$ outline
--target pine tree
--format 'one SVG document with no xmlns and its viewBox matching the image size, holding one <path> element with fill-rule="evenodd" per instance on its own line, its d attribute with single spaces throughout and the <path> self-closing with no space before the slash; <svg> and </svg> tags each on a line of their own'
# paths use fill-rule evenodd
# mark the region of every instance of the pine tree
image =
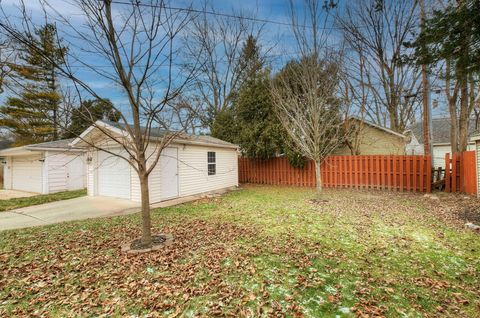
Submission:
<svg viewBox="0 0 480 318">
<path fill-rule="evenodd" d="M 26 144 L 59 139 L 60 114 L 59 107 L 61 102 L 55 64 L 62 64 L 66 53 L 66 48 L 57 45 L 57 33 L 55 25 L 47 24 L 35 33 L 36 37 L 33 41 L 37 44 L 41 51 L 35 49 L 30 46 L 21 45 L 20 63 L 12 65 L 12 78 L 20 89 L 16 96 L 9 97 L 4 106 L 0 108 L 0 125 L 12 132 L 16 139 L 16 144 Z"/>
<path fill-rule="evenodd" d="M 239 145 L 243 154 L 249 157 L 265 160 L 284 152 L 284 140 L 286 135 L 279 121 L 274 112 L 269 88 L 270 82 L 270 73 L 261 57 L 260 48 L 255 37 L 249 36 L 244 44 L 238 65 L 241 71 L 240 84 L 231 108 L 218 115 L 212 128 L 212 135 Z"/>
<path fill-rule="evenodd" d="M 450 3 L 442 10 L 435 10 L 430 18 L 426 20 L 423 30 L 414 43 L 406 43 L 414 47 L 416 52 L 415 57 L 418 64 L 434 65 L 440 62 L 445 65 L 444 72 L 441 76 L 445 81 L 445 89 L 450 116 L 451 136 L 451 152 L 466 151 L 468 143 L 469 120 L 476 103 L 480 103 L 480 96 L 476 84 L 480 71 L 480 0 L 465 0 Z"/>
</svg>

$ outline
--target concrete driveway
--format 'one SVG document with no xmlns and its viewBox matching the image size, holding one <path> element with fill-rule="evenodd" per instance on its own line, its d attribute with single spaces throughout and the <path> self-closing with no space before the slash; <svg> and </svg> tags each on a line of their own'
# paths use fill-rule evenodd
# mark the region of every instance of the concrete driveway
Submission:
<svg viewBox="0 0 480 318">
<path fill-rule="evenodd" d="M 83 197 L 60 201 L 3 212 L 0 212 L 0 230 L 14 229 L 58 223 L 68 221 L 129 214 L 134 213 L 140 210 L 140 204 L 133 201 L 104 197 L 92 197 L 86 196 Z"/>
</svg>

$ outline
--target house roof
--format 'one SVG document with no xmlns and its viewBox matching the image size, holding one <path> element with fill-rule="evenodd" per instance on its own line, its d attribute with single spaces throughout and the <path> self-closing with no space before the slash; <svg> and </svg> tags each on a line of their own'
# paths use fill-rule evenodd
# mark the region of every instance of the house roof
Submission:
<svg viewBox="0 0 480 318">
<path fill-rule="evenodd" d="M 353 119 L 359 121 L 372 127 L 387 133 L 403 139 L 406 139 L 406 136 L 400 133 L 396 132 L 392 130 L 378 125 L 361 118 L 356 116 L 350 116 L 349 119 Z"/>
<path fill-rule="evenodd" d="M 432 118 L 432 144 L 450 144 L 450 128 L 451 130 L 450 118 Z M 413 133 L 417 139 L 420 144 L 424 144 L 423 137 L 423 122 L 417 122 L 410 127 L 410 129 Z M 475 133 L 475 119 L 470 119 L 468 135 L 471 136 Z"/>
<path fill-rule="evenodd" d="M 54 141 L 40 143 L 21 146 L 20 147 L 8 148 L 0 150 L 0 156 L 6 156 L 21 155 L 28 154 L 35 151 L 57 150 L 80 151 L 80 149 L 76 148 L 70 146 L 70 143 L 74 140 L 73 139 L 66 139 Z"/>
<path fill-rule="evenodd" d="M 184 133 L 180 133 L 173 141 L 175 143 L 188 144 L 192 144 L 208 146 L 213 146 L 225 148 L 233 148 L 235 149 L 239 147 L 236 145 L 211 136 L 203 135 L 196 135 Z M 70 145 L 76 145 L 82 141 L 91 131 L 97 127 L 102 127 L 108 129 L 115 129 L 121 134 L 125 132 L 125 128 L 127 125 L 123 123 L 113 122 L 102 120 L 98 120 L 95 124 L 88 128 L 82 135 L 71 142 Z M 158 128 L 152 128 L 150 131 L 150 136 L 154 138 L 162 138 L 168 131 Z M 140 127 L 143 133 L 147 130 L 145 127 Z"/>
</svg>

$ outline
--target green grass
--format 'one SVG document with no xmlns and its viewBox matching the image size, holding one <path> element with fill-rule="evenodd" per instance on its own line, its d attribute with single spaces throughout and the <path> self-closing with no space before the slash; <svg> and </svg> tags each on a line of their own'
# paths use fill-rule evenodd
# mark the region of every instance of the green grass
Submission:
<svg viewBox="0 0 480 318">
<path fill-rule="evenodd" d="M 78 190 L 74 191 L 68 191 L 45 195 L 39 195 L 28 197 L 18 198 L 14 198 L 6 200 L 0 200 L 0 212 L 5 211 L 26 207 L 36 205 L 57 201 L 70 199 L 80 197 L 86 195 L 86 190 Z"/>
<path fill-rule="evenodd" d="M 437 201 L 429 201 L 420 195 L 372 191 L 326 190 L 323 196 L 325 203 L 313 204 L 307 201 L 315 196 L 313 191 L 304 188 L 246 187 L 221 197 L 153 211 L 154 232 L 173 233 L 175 244 L 160 251 L 138 256 L 125 256 L 120 253 L 120 245 L 138 236 L 141 222 L 139 215 L 75 222 L 0 233 L 0 316 L 111 316 L 210 317 L 214 316 L 255 317 L 283 316 L 292 317 L 353 317 L 358 315 L 396 317 L 478 317 L 480 313 L 480 242 L 478 234 L 463 229 L 437 210 L 449 196 Z"/>
</svg>

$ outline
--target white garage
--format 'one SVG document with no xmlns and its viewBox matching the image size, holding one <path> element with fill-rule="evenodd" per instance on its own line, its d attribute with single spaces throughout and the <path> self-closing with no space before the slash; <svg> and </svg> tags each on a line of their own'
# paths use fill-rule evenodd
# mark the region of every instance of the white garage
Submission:
<svg viewBox="0 0 480 318">
<path fill-rule="evenodd" d="M 28 191 L 26 192 L 42 193 L 42 170 L 43 172 L 42 163 L 42 155 L 28 155 L 26 156 L 18 156 L 12 157 L 11 162 L 11 188 L 17 190 Z"/>
<path fill-rule="evenodd" d="M 208 136 L 183 135 L 175 139 L 162 152 L 159 160 L 149 177 L 150 202 L 153 203 L 175 198 L 235 187 L 238 185 L 238 161 L 237 146 L 233 144 Z M 124 158 L 130 158 L 121 146 L 101 132 L 97 125 L 103 130 L 108 129 L 117 136 L 125 135 L 121 124 L 97 121 L 97 123 L 85 131 L 81 136 L 70 144 L 75 147 L 84 148 L 87 152 L 87 187 L 89 196 L 104 196 L 121 198 L 139 202 L 141 198 L 139 179 L 136 172 Z M 150 144 L 151 154 L 155 151 L 155 141 Z M 154 140 L 156 136 L 152 136 Z M 107 151 L 97 150 L 102 149 Z"/>
<path fill-rule="evenodd" d="M 68 139 L 5 149 L 0 151 L 4 172 L 4 188 L 9 189 L 44 194 L 82 189 L 86 187 L 86 167 L 84 150 L 72 148 L 68 144 L 74 139 Z"/>
<path fill-rule="evenodd" d="M 125 160 L 102 151 L 98 151 L 97 154 L 98 169 L 97 167 L 98 191 L 98 195 L 102 196 L 115 197 L 127 199 L 130 199 L 131 194 L 130 183 L 131 173 L 130 168 L 130 164 Z M 123 153 L 118 150 L 119 155 Z"/>
</svg>

